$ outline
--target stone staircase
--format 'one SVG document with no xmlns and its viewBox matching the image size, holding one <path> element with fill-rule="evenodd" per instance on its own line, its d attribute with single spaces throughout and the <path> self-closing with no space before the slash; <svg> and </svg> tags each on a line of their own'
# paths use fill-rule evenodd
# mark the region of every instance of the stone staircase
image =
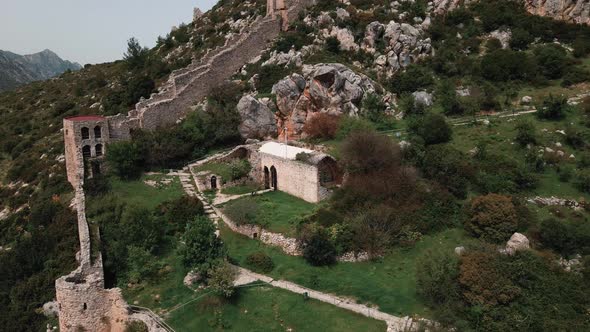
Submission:
<svg viewBox="0 0 590 332">
<path fill-rule="evenodd" d="M 149 99 L 140 101 L 133 110 L 127 114 L 126 122 L 129 129 L 140 128 L 151 130 L 164 125 L 174 124 L 184 117 L 189 111 L 190 107 L 206 97 L 212 89 L 219 86 L 233 75 L 242 67 L 261 53 L 278 37 L 281 31 L 281 21 L 270 16 L 264 17 L 260 16 L 240 32 L 227 39 L 224 45 L 210 51 L 200 59 L 195 61 L 185 68 L 174 71 L 167 82 L 159 88 L 160 92 L 152 95 Z M 293 0 L 288 7 L 287 15 L 290 21 L 295 20 L 300 11 L 315 2 L 315 0 Z"/>
</svg>

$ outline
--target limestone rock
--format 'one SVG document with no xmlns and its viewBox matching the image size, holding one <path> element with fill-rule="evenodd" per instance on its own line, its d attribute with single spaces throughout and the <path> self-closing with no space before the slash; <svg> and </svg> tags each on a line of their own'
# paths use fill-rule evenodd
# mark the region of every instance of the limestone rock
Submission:
<svg viewBox="0 0 590 332">
<path fill-rule="evenodd" d="M 433 96 L 432 94 L 425 91 L 418 91 L 411 93 L 414 98 L 414 103 L 416 106 L 420 105 L 422 106 L 429 107 L 433 105 Z"/>
<path fill-rule="evenodd" d="M 523 96 L 521 99 L 521 104 L 526 105 L 530 104 L 532 101 L 532 97 L 530 96 Z"/>
<path fill-rule="evenodd" d="M 458 246 L 460 247 L 456 247 L 454 250 L 457 255 L 461 255 L 465 253 L 466 250 L 464 246 Z"/>
<path fill-rule="evenodd" d="M 334 26 L 330 32 L 330 36 L 337 38 L 340 43 L 340 49 L 344 51 L 359 51 L 359 45 L 355 43 L 354 35 L 351 31 L 345 28 L 339 28 Z"/>
<path fill-rule="evenodd" d="M 509 43 L 511 38 L 511 31 L 509 30 L 496 30 L 491 32 L 488 36 L 490 37 L 488 38 L 495 38 L 499 40 L 501 45 L 503 49 L 507 49 L 509 47 Z"/>
<path fill-rule="evenodd" d="M 558 20 L 562 20 L 573 23 L 582 24 L 590 24 L 590 2 L 586 0 L 570 0 L 566 1 L 562 0 L 525 0 L 525 8 L 532 14 L 543 16 L 547 16 Z"/>
<path fill-rule="evenodd" d="M 269 137 L 275 137 L 277 133 L 277 128 L 275 118 L 269 107 L 248 94 L 247 96 L 242 97 L 237 106 L 238 112 L 241 118 L 241 123 L 238 128 L 242 137 L 246 139 L 250 138 L 259 139 L 257 138 L 263 139 Z"/>
<path fill-rule="evenodd" d="M 336 115 L 345 114 L 354 115 L 358 114 L 360 104 L 366 93 L 375 92 L 375 85 L 368 77 L 356 73 L 344 65 L 338 64 L 319 64 L 315 65 L 304 65 L 302 69 L 303 75 L 295 74 L 288 76 L 273 86 L 272 92 L 276 97 L 279 121 L 278 126 L 282 128 L 286 127 L 291 138 L 301 137 L 305 123 L 311 119 L 315 113 L 321 112 Z"/>
<path fill-rule="evenodd" d="M 185 286 L 189 287 L 198 282 L 202 279 L 202 276 L 198 273 L 194 271 L 191 271 L 184 277 L 183 282 Z"/>
<path fill-rule="evenodd" d="M 197 7 L 195 7 L 193 11 L 193 21 L 195 21 L 200 18 L 203 14 L 203 12 Z"/>
<path fill-rule="evenodd" d="M 362 44 L 362 48 L 367 51 L 371 53 L 375 53 L 375 45 L 377 40 L 381 38 L 385 30 L 384 26 L 379 22 L 375 21 L 367 25 L 364 39 Z"/>
<path fill-rule="evenodd" d="M 511 255 L 512 255 L 518 251 L 520 251 L 530 249 L 530 246 L 528 238 L 524 235 L 520 233 L 514 233 L 511 237 L 506 246 L 506 252 Z"/>
<path fill-rule="evenodd" d="M 43 314 L 47 317 L 57 317 L 59 312 L 59 307 L 57 301 L 52 301 L 44 304 L 42 308 Z"/>
<path fill-rule="evenodd" d="M 345 9 L 341 8 L 337 8 L 336 13 L 338 19 L 344 21 L 350 18 L 350 14 Z"/>
</svg>

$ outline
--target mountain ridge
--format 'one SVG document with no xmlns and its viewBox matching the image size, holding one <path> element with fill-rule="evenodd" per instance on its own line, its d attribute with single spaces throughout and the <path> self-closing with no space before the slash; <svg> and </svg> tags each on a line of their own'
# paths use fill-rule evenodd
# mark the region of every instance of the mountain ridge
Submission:
<svg viewBox="0 0 590 332">
<path fill-rule="evenodd" d="M 82 68 L 81 64 L 62 59 L 54 52 L 48 49 L 36 53 L 21 55 L 8 51 L 0 50 L 0 92 L 7 91 L 28 83 L 35 81 L 45 80 L 56 76 L 68 70 L 78 70 Z"/>
</svg>

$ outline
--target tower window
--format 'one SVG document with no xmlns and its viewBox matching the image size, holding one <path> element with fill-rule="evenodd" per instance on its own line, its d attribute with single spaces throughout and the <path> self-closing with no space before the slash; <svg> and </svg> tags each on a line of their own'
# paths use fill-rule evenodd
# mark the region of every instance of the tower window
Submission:
<svg viewBox="0 0 590 332">
<path fill-rule="evenodd" d="M 102 137 L 101 128 L 100 126 L 96 126 L 95 128 L 94 126 L 94 135 L 96 139 L 100 139 Z"/>
<path fill-rule="evenodd" d="M 89 133 L 89 129 L 86 127 L 82 127 L 81 129 L 81 133 L 82 139 L 89 139 L 90 137 Z"/>
</svg>

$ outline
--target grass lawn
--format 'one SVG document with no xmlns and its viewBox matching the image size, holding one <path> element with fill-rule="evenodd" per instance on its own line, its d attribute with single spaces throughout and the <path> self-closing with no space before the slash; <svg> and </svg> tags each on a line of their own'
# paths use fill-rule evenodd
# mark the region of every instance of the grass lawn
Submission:
<svg viewBox="0 0 590 332">
<path fill-rule="evenodd" d="M 259 190 L 261 189 L 257 186 L 252 184 L 247 184 L 243 185 L 224 188 L 221 191 L 222 194 L 229 195 L 239 195 L 251 193 Z"/>
<path fill-rule="evenodd" d="M 330 267 L 314 267 L 307 264 L 303 258 L 285 255 L 279 248 L 267 246 L 258 241 L 233 233 L 227 227 L 222 226 L 221 235 L 229 251 L 230 256 L 242 266 L 246 266 L 245 259 L 251 252 L 262 251 L 272 257 L 275 267 L 270 274 L 273 278 L 285 279 L 310 288 L 343 296 L 356 298 L 359 303 L 369 303 L 377 305 L 381 310 L 396 315 L 407 315 L 416 314 L 428 317 L 429 313 L 427 308 L 417 296 L 416 291 L 415 271 L 417 258 L 429 251 L 452 250 L 457 246 L 464 245 L 473 240 L 469 239 L 462 230 L 452 229 L 430 236 L 426 236 L 412 248 L 397 248 L 378 261 L 358 263 L 339 263 Z"/>
<path fill-rule="evenodd" d="M 112 189 L 112 193 L 119 197 L 119 199 L 129 204 L 152 209 L 165 201 L 182 197 L 184 194 L 179 178 L 165 175 L 143 175 L 140 179 L 131 181 L 124 181 L 114 178 L 111 181 Z M 156 188 L 148 185 L 144 181 L 148 180 L 159 181 L 165 178 L 172 179 L 172 182 L 168 184 L 164 184 Z"/>
<path fill-rule="evenodd" d="M 212 296 L 206 296 L 171 313 L 167 321 L 176 331 L 217 331 L 222 330 L 245 331 L 370 331 L 386 332 L 386 324 L 334 306 L 329 304 L 311 299 L 306 300 L 300 295 L 280 289 L 267 286 L 260 286 L 249 285 L 239 289 L 234 299 L 227 300 Z"/>
<path fill-rule="evenodd" d="M 199 166 L 199 167 L 195 168 L 196 173 L 197 172 L 208 171 L 221 177 L 223 181 L 226 181 L 231 179 L 231 169 L 229 164 L 227 163 L 220 163 L 210 162 Z"/>
<path fill-rule="evenodd" d="M 308 202 L 280 191 L 274 191 L 251 197 L 244 197 L 237 200 L 254 200 L 258 205 L 258 210 L 255 219 L 252 223 L 260 225 L 272 232 L 284 234 L 288 236 L 295 236 L 295 229 L 301 218 L 313 212 L 317 205 Z M 227 204 L 232 204 L 233 201 Z"/>
</svg>

